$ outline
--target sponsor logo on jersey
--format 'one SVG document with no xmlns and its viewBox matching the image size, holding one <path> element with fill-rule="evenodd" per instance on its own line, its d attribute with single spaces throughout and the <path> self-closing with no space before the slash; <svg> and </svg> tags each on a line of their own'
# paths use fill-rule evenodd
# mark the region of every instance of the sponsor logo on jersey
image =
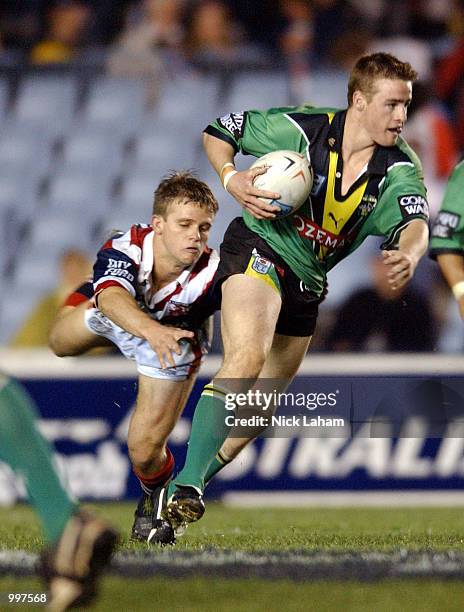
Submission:
<svg viewBox="0 0 464 612">
<path fill-rule="evenodd" d="M 255 271 L 260 274 L 267 274 L 270 269 L 272 265 L 272 262 L 256 253 L 253 263 L 251 267 Z"/>
<path fill-rule="evenodd" d="M 188 314 L 192 306 L 192 304 L 178 302 L 171 299 L 166 306 L 165 313 L 164 311 L 164 316 L 182 316 Z"/>
<path fill-rule="evenodd" d="M 418 194 L 411 194 L 398 197 L 398 202 L 401 208 L 403 216 L 415 215 L 420 214 L 428 216 L 429 213 L 428 204 L 426 200 L 422 195 Z"/>
<path fill-rule="evenodd" d="M 130 273 L 128 269 L 131 265 L 131 263 L 126 261 L 121 260 L 117 260 L 109 258 L 107 268 L 104 273 L 104 276 L 108 276 L 125 278 L 127 281 L 132 282 L 134 281 L 134 277 L 132 273 Z"/>
<path fill-rule="evenodd" d="M 218 123 L 226 129 L 237 139 L 243 135 L 243 131 L 245 114 L 244 112 L 238 112 L 234 113 L 230 113 L 219 118 Z"/>
<path fill-rule="evenodd" d="M 432 237 L 445 238 L 450 238 L 454 235 L 454 230 L 458 227 L 460 220 L 460 215 L 452 213 L 445 211 L 441 211 L 438 215 L 437 219 L 433 227 L 432 232 Z"/>
<path fill-rule="evenodd" d="M 325 247 L 332 250 L 344 246 L 348 239 L 348 235 L 337 235 L 321 227 L 309 218 L 298 215 L 293 215 L 293 224 L 301 237 L 316 242 Z"/>
<path fill-rule="evenodd" d="M 365 217 L 369 215 L 376 206 L 377 204 L 377 198 L 372 195 L 364 195 L 359 206 L 359 209 L 361 217 Z"/>
<path fill-rule="evenodd" d="M 338 225 L 345 219 L 342 217 L 341 217 L 338 219 L 336 218 L 332 212 L 329 212 L 329 219 L 330 217 L 333 221 L 336 229 L 338 229 Z"/>
<path fill-rule="evenodd" d="M 314 173 L 313 181 L 313 185 L 311 190 L 310 195 L 316 196 L 321 190 L 323 186 L 327 179 L 327 177 L 323 175 L 315 174 Z"/>
</svg>

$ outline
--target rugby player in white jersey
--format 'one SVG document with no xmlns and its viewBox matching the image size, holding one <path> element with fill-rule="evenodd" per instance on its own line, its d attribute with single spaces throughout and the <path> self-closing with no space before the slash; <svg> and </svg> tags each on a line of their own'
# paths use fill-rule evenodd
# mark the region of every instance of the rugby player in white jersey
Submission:
<svg viewBox="0 0 464 612">
<path fill-rule="evenodd" d="M 170 524 L 160 518 L 165 484 L 170 480 L 174 467 L 174 460 L 166 442 L 181 413 L 191 391 L 203 356 L 208 350 L 208 321 L 216 306 L 211 299 L 208 291 L 218 263 L 218 254 L 207 247 L 208 235 L 218 207 L 217 202 L 208 186 L 187 172 L 176 172 L 164 179 L 155 191 L 151 225 L 135 225 L 126 233 L 119 232 L 107 241 L 99 251 L 94 267 L 93 284 L 84 285 L 71 295 L 59 314 L 50 334 L 50 346 L 57 356 L 75 356 L 95 347 L 114 343 L 128 359 L 136 360 L 139 375 L 136 407 L 130 422 L 128 438 L 129 455 L 143 492 L 136 511 L 132 534 L 133 539 L 162 543 L 173 543 L 175 538 Z"/>
</svg>

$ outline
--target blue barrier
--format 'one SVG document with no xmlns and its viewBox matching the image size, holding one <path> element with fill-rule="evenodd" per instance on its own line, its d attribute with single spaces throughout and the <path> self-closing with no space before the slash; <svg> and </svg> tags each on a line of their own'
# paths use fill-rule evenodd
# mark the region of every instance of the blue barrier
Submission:
<svg viewBox="0 0 464 612">
<path fill-rule="evenodd" d="M 341 418 L 344 425 L 333 427 L 294 425 L 275 429 L 251 445 L 208 486 L 208 496 L 217 497 L 227 492 L 248 491 L 359 491 L 416 490 L 455 491 L 464 488 L 464 375 L 452 367 L 405 375 L 390 372 L 384 375 L 334 373 L 322 375 L 315 359 L 309 359 L 291 389 L 293 393 L 314 399 L 318 394 L 324 405 L 292 407 L 291 414 L 296 418 Z M 18 376 L 40 407 L 42 431 L 54 444 L 74 495 L 87 500 L 135 498 L 139 493 L 139 485 L 132 474 L 127 454 L 126 439 L 130 413 L 134 405 L 136 393 L 136 376 L 131 372 L 109 378 L 87 362 L 92 377 L 64 371 L 46 377 L 40 374 Z M 170 444 L 178 467 L 183 464 L 194 406 L 203 386 L 210 379 L 209 375 L 198 380 L 184 413 L 171 438 Z M 0 501 L 15 501 L 11 491 L 0 496 Z M 0 489 L 7 478 L 7 472 L 0 469 Z M 329 405 L 328 398 L 331 394 L 336 401 Z"/>
</svg>

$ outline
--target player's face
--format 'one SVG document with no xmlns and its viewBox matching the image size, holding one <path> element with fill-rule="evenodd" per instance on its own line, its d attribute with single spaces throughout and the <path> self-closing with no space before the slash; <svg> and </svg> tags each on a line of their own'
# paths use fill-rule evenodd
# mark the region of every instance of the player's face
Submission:
<svg viewBox="0 0 464 612">
<path fill-rule="evenodd" d="M 190 266 L 199 258 L 205 247 L 214 217 L 212 213 L 196 204 L 184 200 L 172 202 L 167 209 L 166 218 L 155 216 L 152 221 L 156 232 L 162 243 L 164 253 L 176 263 L 181 265 Z"/>
<path fill-rule="evenodd" d="M 405 124 L 407 116 L 407 110 L 412 98 L 412 85 L 410 81 L 383 79 L 378 79 L 374 85 L 374 92 L 370 100 L 366 100 L 366 105 L 364 111 L 363 122 L 370 136 L 375 143 L 384 146 L 394 146 Z"/>
</svg>

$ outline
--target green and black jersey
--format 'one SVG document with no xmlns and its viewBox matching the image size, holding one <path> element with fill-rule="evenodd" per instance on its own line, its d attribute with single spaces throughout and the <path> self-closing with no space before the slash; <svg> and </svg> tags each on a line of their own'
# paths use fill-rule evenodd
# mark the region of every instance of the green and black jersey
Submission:
<svg viewBox="0 0 464 612">
<path fill-rule="evenodd" d="M 230 114 L 218 119 L 206 128 L 206 132 L 231 144 L 235 150 L 258 157 L 275 150 L 294 150 L 307 155 L 314 171 L 314 182 L 310 197 L 294 215 L 275 221 L 257 220 L 245 211 L 244 218 L 246 225 L 260 236 L 287 262 L 306 285 L 319 295 L 323 292 L 326 282 L 326 274 L 331 268 L 357 248 L 370 235 L 385 236 L 384 248 L 395 248 L 401 230 L 414 219 L 428 220 L 428 208 L 420 163 L 413 151 L 401 138 L 394 147 L 377 146 L 369 163 L 346 194 L 342 195 L 341 188 L 343 164 L 341 150 L 346 110 L 301 106 L 258 111 L 254 110 Z"/>
<path fill-rule="evenodd" d="M 459 163 L 455 167 L 448 182 L 443 201 L 438 215 L 433 225 L 431 234 L 430 253 L 433 258 L 440 254 L 458 254 L 464 256 L 464 160 Z"/>
</svg>

